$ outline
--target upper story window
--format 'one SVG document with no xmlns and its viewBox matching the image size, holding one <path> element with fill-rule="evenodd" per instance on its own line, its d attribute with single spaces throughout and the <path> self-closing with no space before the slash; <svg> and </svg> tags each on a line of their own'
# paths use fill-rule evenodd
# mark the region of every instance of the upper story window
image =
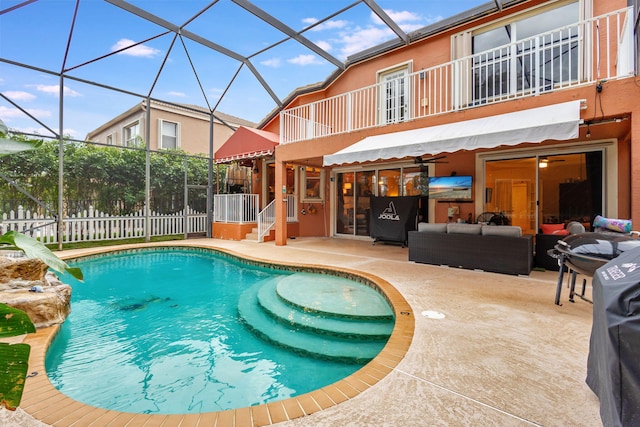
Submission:
<svg viewBox="0 0 640 427">
<path fill-rule="evenodd" d="M 409 116 L 409 65 L 404 66 L 385 71 L 379 73 L 378 80 L 380 83 L 380 123 L 385 124 L 397 123 L 407 120 Z"/>
<path fill-rule="evenodd" d="M 175 149 L 179 148 L 179 125 L 178 123 L 160 120 L 159 141 L 159 149 Z"/>
<path fill-rule="evenodd" d="M 475 103 L 488 101 L 493 98 L 530 91 L 541 92 L 550 90 L 559 85 L 577 80 L 579 67 L 578 26 L 580 8 L 577 1 L 552 9 L 547 9 L 535 14 L 526 14 L 510 21 L 502 22 L 490 28 L 476 31 L 472 38 L 472 99 Z"/>
<path fill-rule="evenodd" d="M 325 174 L 323 169 L 312 167 L 305 167 L 302 172 L 302 188 L 304 192 L 302 199 L 302 202 L 322 201 L 324 198 L 324 178 Z"/>
<path fill-rule="evenodd" d="M 106 144 L 109 145 L 114 145 L 114 134 L 110 134 L 106 136 Z"/>
<path fill-rule="evenodd" d="M 139 121 L 126 126 L 123 130 L 123 145 L 129 147 L 133 147 L 138 146 L 141 140 L 140 125 Z"/>
</svg>

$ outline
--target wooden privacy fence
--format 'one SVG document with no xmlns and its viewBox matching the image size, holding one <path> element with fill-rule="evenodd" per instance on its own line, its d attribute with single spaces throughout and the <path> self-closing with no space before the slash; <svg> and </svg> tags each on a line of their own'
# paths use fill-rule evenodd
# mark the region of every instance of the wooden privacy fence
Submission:
<svg viewBox="0 0 640 427">
<path fill-rule="evenodd" d="M 103 212 L 96 211 L 91 207 L 87 210 L 63 219 L 63 230 L 62 235 L 63 243 L 110 240 L 145 237 L 145 223 L 146 219 L 143 210 L 125 216 L 112 216 Z M 19 207 L 17 211 L 11 211 L 2 215 L 0 219 L 0 234 L 12 230 L 18 231 L 37 239 L 44 243 L 58 243 L 58 224 L 56 219 L 48 216 L 39 215 Z M 199 233 L 207 233 L 207 214 L 197 212 L 187 206 L 187 209 L 171 214 L 160 214 L 152 212 L 150 216 L 150 236 L 156 236 Z"/>
</svg>

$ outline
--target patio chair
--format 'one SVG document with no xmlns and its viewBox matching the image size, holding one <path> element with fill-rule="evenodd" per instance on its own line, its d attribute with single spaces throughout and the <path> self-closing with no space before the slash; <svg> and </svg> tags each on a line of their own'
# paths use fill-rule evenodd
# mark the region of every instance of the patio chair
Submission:
<svg viewBox="0 0 640 427">
<path fill-rule="evenodd" d="M 501 212 L 484 212 L 477 216 L 476 223 L 479 224 L 502 225 L 510 225 L 509 219 Z"/>
</svg>

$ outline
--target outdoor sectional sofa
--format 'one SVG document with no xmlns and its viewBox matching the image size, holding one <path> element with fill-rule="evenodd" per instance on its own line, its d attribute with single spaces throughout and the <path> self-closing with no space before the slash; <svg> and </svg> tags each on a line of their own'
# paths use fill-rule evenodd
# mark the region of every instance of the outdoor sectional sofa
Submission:
<svg viewBox="0 0 640 427">
<path fill-rule="evenodd" d="M 522 235 L 521 227 L 457 223 L 436 224 L 426 223 L 419 223 L 417 231 L 408 231 L 409 260 L 414 262 L 488 271 L 516 275 L 529 275 L 533 266 L 533 235 Z"/>
</svg>

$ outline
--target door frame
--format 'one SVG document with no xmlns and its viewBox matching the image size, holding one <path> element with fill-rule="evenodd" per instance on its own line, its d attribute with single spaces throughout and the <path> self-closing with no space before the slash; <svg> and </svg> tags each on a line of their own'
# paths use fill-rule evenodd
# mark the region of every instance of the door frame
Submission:
<svg viewBox="0 0 640 427">
<path fill-rule="evenodd" d="M 476 173 L 475 200 L 479 201 L 475 206 L 477 216 L 483 211 L 485 203 L 485 191 L 486 185 L 485 178 L 487 161 L 503 160 L 539 156 L 549 156 L 561 154 L 573 154 L 597 151 L 602 151 L 603 159 L 603 197 L 602 195 L 603 216 L 614 217 L 618 216 L 617 192 L 618 188 L 618 148 L 616 139 L 610 139 L 590 142 L 581 142 L 552 145 L 542 145 L 530 148 L 510 149 L 480 153 L 476 153 Z M 537 204 L 540 199 L 539 188 L 539 170 L 536 171 L 535 193 Z M 537 208 L 535 213 L 536 227 L 540 224 L 539 212 Z"/>
</svg>

